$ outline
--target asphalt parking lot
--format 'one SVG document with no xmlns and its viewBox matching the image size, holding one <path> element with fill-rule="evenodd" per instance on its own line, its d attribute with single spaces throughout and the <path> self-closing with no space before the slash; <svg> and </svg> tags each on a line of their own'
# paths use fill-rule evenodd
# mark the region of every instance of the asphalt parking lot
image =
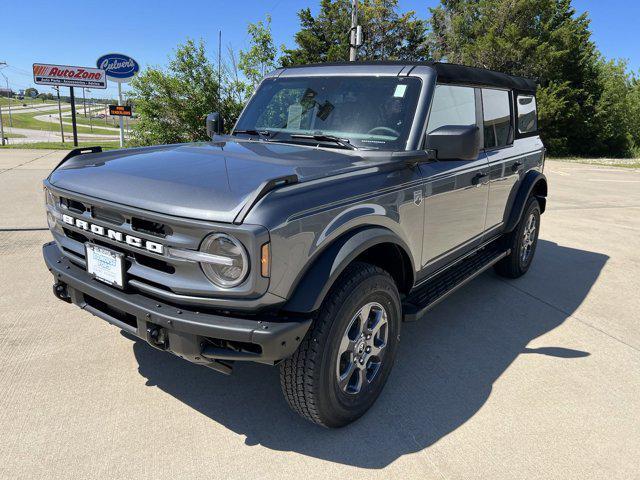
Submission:
<svg viewBox="0 0 640 480">
<path fill-rule="evenodd" d="M 640 170 L 548 161 L 546 171 L 551 187 L 535 263 L 527 276 L 511 282 L 487 272 L 435 308 L 420 322 L 405 324 L 398 362 L 380 399 L 364 418 L 345 429 L 328 431 L 309 424 L 289 411 L 280 392 L 277 368 L 241 364 L 229 378 L 158 351 L 77 308 L 56 300 L 51 293 L 51 278 L 42 261 L 41 245 L 48 240 L 40 181 L 65 153 L 44 151 L 0 150 L 0 367 L 0 478 L 153 478 L 251 478 L 592 479 L 640 479 Z"/>
</svg>

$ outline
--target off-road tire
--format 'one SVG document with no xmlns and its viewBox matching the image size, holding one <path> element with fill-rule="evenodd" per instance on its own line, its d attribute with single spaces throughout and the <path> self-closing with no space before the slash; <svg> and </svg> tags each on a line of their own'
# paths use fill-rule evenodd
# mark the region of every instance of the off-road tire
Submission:
<svg viewBox="0 0 640 480">
<path fill-rule="evenodd" d="M 355 262 L 346 268 L 325 298 L 310 329 L 294 354 L 280 365 L 280 376 L 282 391 L 291 408 L 303 417 L 321 426 L 335 428 L 349 424 L 364 414 L 376 400 L 382 390 L 394 363 L 399 341 L 401 317 L 401 304 L 397 287 L 391 276 L 383 269 L 367 263 Z M 340 386 L 336 371 L 338 367 L 340 343 L 344 333 L 362 307 L 372 302 L 384 307 L 388 325 L 386 351 L 377 374 L 359 393 L 350 395 Z"/>
<path fill-rule="evenodd" d="M 525 274 L 530 267 L 533 260 L 536 248 L 540 226 L 540 207 L 536 197 L 530 197 L 527 202 L 525 209 L 519 222 L 515 229 L 504 237 L 504 246 L 512 251 L 510 254 L 495 265 L 495 270 L 499 275 L 509 278 L 517 278 Z M 528 254 L 525 259 L 523 256 L 523 249 L 527 248 L 527 242 L 525 240 L 525 232 L 533 215 L 535 223 L 535 230 Z"/>
</svg>

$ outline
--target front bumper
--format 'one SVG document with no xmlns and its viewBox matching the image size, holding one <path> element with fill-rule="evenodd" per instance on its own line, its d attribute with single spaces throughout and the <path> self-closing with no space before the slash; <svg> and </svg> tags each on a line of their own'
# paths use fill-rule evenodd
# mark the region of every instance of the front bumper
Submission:
<svg viewBox="0 0 640 480">
<path fill-rule="evenodd" d="M 253 316 L 245 314 L 239 317 L 199 311 L 187 306 L 176 306 L 136 293 L 118 290 L 91 278 L 87 272 L 63 255 L 54 241 L 43 246 L 43 254 L 46 265 L 54 277 L 54 294 L 59 298 L 69 302 L 148 342 L 153 346 L 173 353 L 187 360 L 229 373 L 231 362 L 239 360 L 273 364 L 293 354 L 310 326 L 311 318 L 281 318 L 264 314 Z"/>
</svg>

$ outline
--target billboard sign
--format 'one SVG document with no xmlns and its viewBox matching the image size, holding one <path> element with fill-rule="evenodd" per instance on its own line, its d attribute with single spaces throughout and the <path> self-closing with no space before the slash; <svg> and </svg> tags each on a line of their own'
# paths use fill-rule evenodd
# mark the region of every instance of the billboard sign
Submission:
<svg viewBox="0 0 640 480">
<path fill-rule="evenodd" d="M 132 115 L 132 108 L 131 106 L 121 105 L 109 105 L 109 115 L 114 116 L 120 116 L 131 117 Z"/>
<path fill-rule="evenodd" d="M 109 53 L 98 58 L 96 64 L 99 69 L 105 70 L 108 79 L 120 83 L 129 83 L 139 71 L 139 64 L 132 58 L 126 55 L 117 53 Z"/>
<path fill-rule="evenodd" d="M 34 63 L 33 68 L 34 83 L 42 85 L 76 87 L 82 87 L 98 89 L 103 89 L 107 88 L 107 78 L 104 70 L 95 68 L 61 65 L 57 65 Z"/>
</svg>

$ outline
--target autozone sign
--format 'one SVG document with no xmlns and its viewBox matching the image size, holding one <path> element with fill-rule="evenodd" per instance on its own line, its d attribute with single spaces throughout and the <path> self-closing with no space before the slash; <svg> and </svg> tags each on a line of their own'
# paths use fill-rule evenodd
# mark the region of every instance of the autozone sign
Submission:
<svg viewBox="0 0 640 480">
<path fill-rule="evenodd" d="M 43 64 L 35 63 L 33 67 L 34 83 L 42 85 L 52 85 L 74 87 L 88 87 L 102 89 L 107 88 L 107 82 L 105 70 L 95 68 L 60 65 Z"/>
</svg>

